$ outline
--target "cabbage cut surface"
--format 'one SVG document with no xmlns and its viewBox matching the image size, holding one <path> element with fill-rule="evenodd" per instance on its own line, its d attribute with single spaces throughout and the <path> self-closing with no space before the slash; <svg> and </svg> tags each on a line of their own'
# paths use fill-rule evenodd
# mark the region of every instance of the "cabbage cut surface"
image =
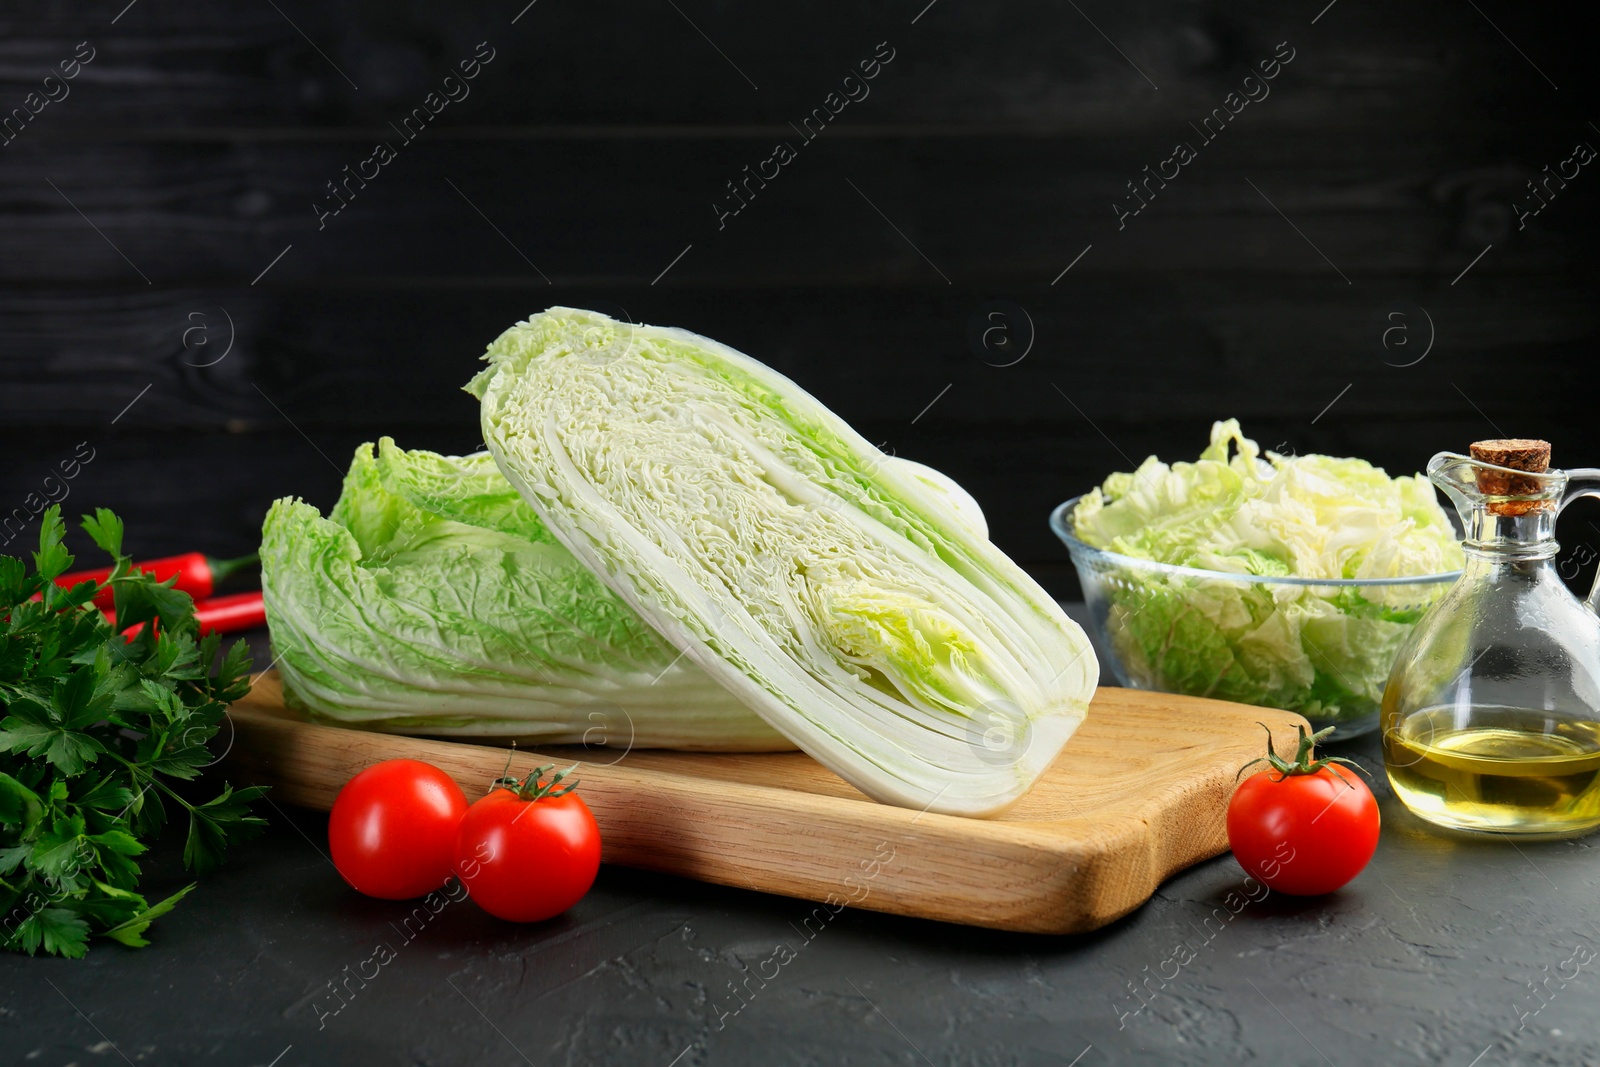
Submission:
<svg viewBox="0 0 1600 1067">
<path fill-rule="evenodd" d="M 1025 792 L 1081 722 L 1097 681 L 1098 667 L 1085 634 L 1035 582 L 956 513 L 942 492 L 886 457 L 795 383 L 735 350 L 687 331 L 627 324 L 591 312 L 554 308 L 508 330 L 488 348 L 488 366 L 467 388 L 480 398 L 484 439 L 500 468 L 554 536 L 660 633 L 780 732 L 849 782 L 880 801 L 946 813 L 981 815 L 999 811 Z"/>
</svg>

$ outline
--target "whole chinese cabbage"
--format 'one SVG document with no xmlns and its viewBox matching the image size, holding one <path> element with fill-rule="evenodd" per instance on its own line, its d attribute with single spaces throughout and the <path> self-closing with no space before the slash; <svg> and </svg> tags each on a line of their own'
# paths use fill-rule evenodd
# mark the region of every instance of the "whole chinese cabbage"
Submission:
<svg viewBox="0 0 1600 1067">
<path fill-rule="evenodd" d="M 1264 454 L 1233 419 L 1214 424 L 1210 444 L 1195 462 L 1164 463 L 1151 456 L 1135 472 L 1114 474 L 1080 500 L 1071 517 L 1073 533 L 1086 544 L 1130 557 L 1214 572 L 1310 579 L 1390 579 L 1436 575 L 1460 569 L 1463 556 L 1453 527 L 1425 477 L 1394 477 L 1360 459 Z M 1296 710 L 1319 722 L 1365 717 L 1375 712 L 1395 654 L 1415 620 L 1446 586 L 1406 583 L 1360 587 L 1253 583 L 1098 564 L 1095 592 L 1108 600 L 1105 628 L 1128 680 L 1137 685 Z"/>
<path fill-rule="evenodd" d="M 745 355 L 689 331 L 628 325 L 591 312 L 554 307 L 506 331 L 487 350 L 488 367 L 468 387 L 480 399 L 484 439 L 500 467 L 552 533 L 658 631 L 787 737 L 862 791 L 885 802 L 963 815 L 993 813 L 1025 792 L 1081 722 L 1099 672 L 1087 638 L 1048 595 L 922 479 L 890 462 L 838 417 L 789 380 Z"/>
<path fill-rule="evenodd" d="M 276 501 L 265 520 L 261 551 L 263 587 L 276 660 L 289 702 L 319 717 L 379 730 L 428 734 L 515 737 L 546 743 L 585 743 L 623 752 L 628 746 L 759 752 L 794 747 L 650 628 L 551 536 L 485 453 L 461 458 L 400 449 L 386 438 L 358 448 L 339 500 L 328 518 L 295 498 Z"/>
</svg>

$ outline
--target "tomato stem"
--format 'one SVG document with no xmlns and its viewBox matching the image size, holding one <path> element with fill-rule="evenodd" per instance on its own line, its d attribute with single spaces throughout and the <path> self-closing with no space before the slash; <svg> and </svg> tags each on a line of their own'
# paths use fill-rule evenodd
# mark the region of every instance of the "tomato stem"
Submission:
<svg viewBox="0 0 1600 1067">
<path fill-rule="evenodd" d="M 491 783 L 490 788 L 491 790 L 501 783 L 509 778 L 510 774 L 511 761 L 515 754 L 516 742 L 514 738 L 510 743 L 506 763 L 501 775 Z"/>
<path fill-rule="evenodd" d="M 576 779 L 564 785 L 563 781 L 578 768 L 579 763 L 554 774 L 548 782 L 541 781 L 544 775 L 552 771 L 556 765 L 552 764 L 538 767 L 521 780 L 507 775 L 497 779 L 492 785 L 509 789 L 526 801 L 560 797 L 574 790 L 579 783 Z"/>
<path fill-rule="evenodd" d="M 1251 767 L 1259 763 L 1266 762 L 1279 773 L 1281 779 L 1289 776 L 1314 774 L 1325 768 L 1343 781 L 1345 777 L 1334 763 L 1348 765 L 1365 774 L 1366 770 L 1352 760 L 1336 756 L 1312 759 L 1315 744 L 1333 732 L 1337 728 L 1332 726 L 1308 735 L 1305 725 L 1297 724 L 1298 742 L 1294 760 L 1290 762 L 1277 755 L 1273 749 L 1272 730 L 1263 723 L 1258 722 L 1268 734 L 1267 755 L 1250 761 L 1241 767 L 1236 775 L 1236 781 Z"/>
</svg>

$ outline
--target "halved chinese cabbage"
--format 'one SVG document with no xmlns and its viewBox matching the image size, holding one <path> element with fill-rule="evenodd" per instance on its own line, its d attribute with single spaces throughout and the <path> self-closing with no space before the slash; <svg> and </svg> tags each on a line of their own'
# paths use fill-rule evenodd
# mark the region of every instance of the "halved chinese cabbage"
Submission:
<svg viewBox="0 0 1600 1067">
<path fill-rule="evenodd" d="M 779 731 L 860 790 L 881 801 L 946 813 L 982 815 L 1002 809 L 1026 791 L 1082 721 L 1099 672 L 1087 637 L 1043 590 L 920 478 L 890 462 L 846 423 L 788 379 L 735 350 L 687 331 L 626 324 L 592 312 L 556 307 L 504 332 L 486 352 L 489 365 L 467 388 L 480 399 L 484 439 L 502 470 L 555 536 L 654 627 Z"/>
</svg>

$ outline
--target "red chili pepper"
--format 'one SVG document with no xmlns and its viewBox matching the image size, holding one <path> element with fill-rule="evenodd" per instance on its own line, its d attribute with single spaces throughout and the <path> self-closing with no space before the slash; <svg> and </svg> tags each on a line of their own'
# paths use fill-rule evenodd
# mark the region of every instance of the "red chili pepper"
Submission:
<svg viewBox="0 0 1600 1067">
<path fill-rule="evenodd" d="M 196 601 L 195 611 L 201 637 L 211 633 L 229 633 L 252 629 L 265 625 L 266 619 L 263 596 L 259 590 Z M 135 639 L 146 624 L 140 623 L 128 629 L 125 636 L 128 641 Z M 107 611 L 105 616 L 115 628 L 115 612 Z"/>
<path fill-rule="evenodd" d="M 160 582 L 176 576 L 175 588 L 188 593 L 198 602 L 211 597 L 217 583 L 235 571 L 260 562 L 257 553 L 231 560 L 215 560 L 197 551 L 175 556 L 135 563 L 134 568 L 149 574 Z M 69 588 L 84 581 L 105 583 L 113 569 L 108 567 L 65 574 L 55 579 L 58 586 Z M 113 608 L 114 591 L 109 587 L 98 592 L 93 601 L 96 606 L 106 610 Z"/>
</svg>

